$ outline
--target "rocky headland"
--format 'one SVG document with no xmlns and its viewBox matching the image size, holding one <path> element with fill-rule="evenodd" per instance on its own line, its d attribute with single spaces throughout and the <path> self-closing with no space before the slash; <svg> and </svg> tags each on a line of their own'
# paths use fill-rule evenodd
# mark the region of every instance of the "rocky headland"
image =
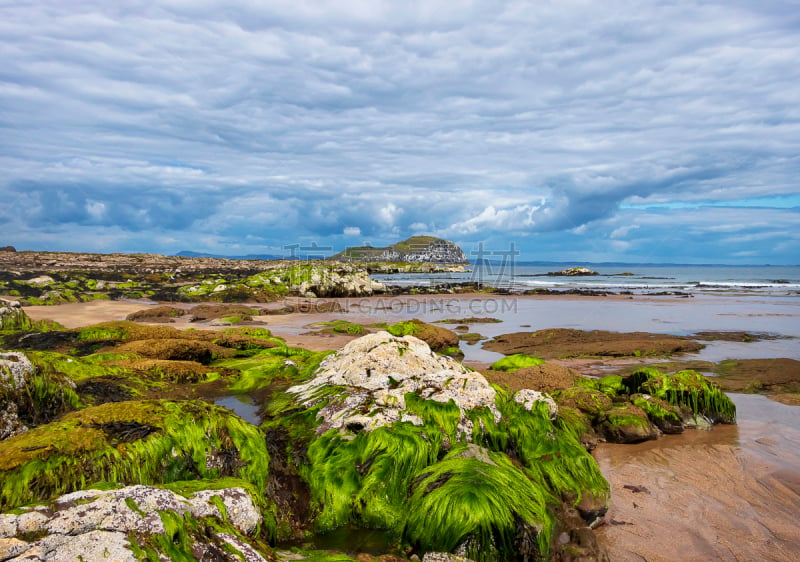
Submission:
<svg viewBox="0 0 800 562">
<path fill-rule="evenodd" d="M 403 262 L 460 265 L 467 265 L 469 261 L 463 250 L 453 242 L 430 236 L 415 236 L 387 247 L 378 248 L 370 246 L 361 246 L 348 248 L 330 258 L 332 260 L 366 262 Z"/>
</svg>

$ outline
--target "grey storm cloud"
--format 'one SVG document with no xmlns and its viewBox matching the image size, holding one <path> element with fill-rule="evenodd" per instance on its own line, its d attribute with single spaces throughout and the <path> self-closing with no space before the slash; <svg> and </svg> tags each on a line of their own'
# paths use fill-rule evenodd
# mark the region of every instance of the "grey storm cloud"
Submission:
<svg viewBox="0 0 800 562">
<path fill-rule="evenodd" d="M 529 253 L 539 252 L 549 232 L 596 252 L 598 239 L 621 257 L 635 257 L 636 242 L 654 233 L 697 232 L 688 217 L 701 216 L 713 226 L 741 215 L 714 211 L 715 205 L 752 206 L 753 201 L 781 198 L 796 202 L 767 211 L 788 230 L 782 240 L 745 224 L 734 225 L 740 238 L 722 228 L 697 238 L 715 258 L 749 252 L 790 261 L 799 249 L 790 231 L 800 226 L 800 105 L 800 12 L 796 2 L 583 1 L 525 2 L 246 1 L 58 2 L 44 0 L 0 5 L 0 193 L 15 210 L 0 210 L 10 243 L 43 249 L 61 241 L 102 249 L 170 251 L 193 249 L 221 252 L 231 247 L 255 251 L 296 238 L 383 242 L 425 231 L 468 243 L 483 239 L 518 238 Z M 665 212 L 663 208 L 689 205 L 691 212 Z"/>
</svg>

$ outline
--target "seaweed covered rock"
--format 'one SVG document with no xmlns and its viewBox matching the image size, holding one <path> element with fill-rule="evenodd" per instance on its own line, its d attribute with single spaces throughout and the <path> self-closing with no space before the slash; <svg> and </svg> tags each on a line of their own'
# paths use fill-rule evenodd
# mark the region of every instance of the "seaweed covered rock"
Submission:
<svg viewBox="0 0 800 562">
<path fill-rule="evenodd" d="M 399 337 L 409 335 L 413 336 L 427 343 L 433 351 L 443 353 L 452 348 L 457 349 L 460 341 L 458 335 L 454 332 L 445 328 L 426 323 L 418 319 L 413 319 L 388 326 L 387 331 L 393 335 Z M 453 353 L 446 353 L 450 355 Z"/>
<path fill-rule="evenodd" d="M 46 422 L 65 412 L 75 409 L 81 403 L 75 391 L 75 384 L 67 377 L 59 373 L 51 372 L 37 368 L 23 352 L 0 352 L 0 440 L 25 432 L 29 428 Z"/>
<path fill-rule="evenodd" d="M 196 491 L 185 497 L 171 490 L 140 485 L 110 490 L 92 489 L 76 491 L 57 498 L 47 505 L 32 506 L 1 516 L 0 539 L 10 546 L 10 560 L 103 560 L 136 561 L 144 557 L 148 559 L 246 560 L 266 560 L 251 544 L 250 536 L 256 538 L 263 519 L 260 511 L 247 489 L 246 482 L 243 487 L 229 487 Z"/>
<path fill-rule="evenodd" d="M 516 467 L 506 455 L 471 446 L 462 445 L 453 449 L 444 459 L 421 470 L 415 477 L 408 503 L 409 516 L 403 530 L 406 540 L 423 551 L 430 550 L 458 551 L 473 560 L 507 560 L 511 555 L 521 559 L 536 560 L 549 551 L 549 541 L 553 520 L 546 510 L 546 492 L 527 477 L 522 469 Z"/>
<path fill-rule="evenodd" d="M 315 529 L 326 532 L 346 524 L 402 531 L 402 540 L 423 551 L 484 553 L 476 560 L 507 560 L 524 553 L 545 559 L 551 545 L 555 506 L 567 504 L 576 508 L 589 496 L 601 512 L 609 499 L 609 488 L 596 463 L 582 446 L 572 425 L 561 419 L 550 396 L 527 389 L 512 394 L 489 384 L 481 374 L 470 371 L 455 361 L 432 352 L 428 344 L 412 336 L 397 337 L 381 331 L 355 340 L 321 363 L 313 378 L 277 397 L 268 408 L 267 433 L 289 437 L 294 442 L 274 454 L 293 459 L 308 486 Z"/>
<path fill-rule="evenodd" d="M 684 422 L 691 421 L 690 419 L 699 416 L 705 417 L 712 423 L 736 423 L 736 408 L 734 403 L 723 393 L 715 382 L 692 370 L 685 370 L 672 374 L 666 374 L 654 368 L 643 368 L 634 372 L 622 382 L 630 394 L 639 393 L 657 398 L 681 410 Z"/>
<path fill-rule="evenodd" d="M 718 386 L 695 371 L 683 371 L 670 375 L 653 368 L 641 368 L 625 378 L 614 375 L 599 379 L 579 377 L 573 387 L 555 391 L 553 395 L 561 409 L 572 422 L 584 442 L 591 443 L 589 432 L 593 430 L 607 441 L 621 443 L 631 443 L 656 438 L 662 433 L 681 433 L 684 429 L 702 427 L 709 428 L 715 423 L 735 423 L 736 412 L 734 403 L 721 392 Z"/>
<path fill-rule="evenodd" d="M 250 300 L 269 301 L 289 294 L 313 298 L 320 297 L 344 297 L 367 296 L 385 291 L 386 287 L 381 283 L 373 280 L 363 267 L 344 263 L 330 264 L 307 263 L 269 269 L 246 278 L 233 282 L 222 279 L 207 279 L 200 283 L 186 285 L 178 289 L 179 298 L 190 301 L 205 300 Z"/>
<path fill-rule="evenodd" d="M 605 412 L 599 423 L 599 429 L 609 442 L 620 443 L 636 443 L 658 438 L 660 432 L 650 420 L 643 409 L 631 404 L 617 406 Z"/>
<path fill-rule="evenodd" d="M 32 323 L 19 302 L 0 298 L 0 331 L 17 331 L 31 329 Z"/>
<path fill-rule="evenodd" d="M 55 421 L 0 442 L 0 478 L 5 483 L 0 490 L 0 509 L 6 509 L 78 490 L 93 482 L 108 481 L 126 484 L 152 484 L 194 479 L 233 476 L 249 481 L 259 490 L 264 490 L 267 476 L 268 457 L 263 437 L 257 428 L 242 420 L 227 409 L 199 401 L 152 400 L 109 403 L 70 413 Z"/>
<path fill-rule="evenodd" d="M 215 359 L 232 355 L 231 350 L 222 347 L 212 342 L 175 338 L 171 339 L 147 339 L 134 341 L 122 344 L 116 348 L 121 353 L 132 353 L 149 359 L 180 361 L 191 361 L 207 365 Z"/>
<path fill-rule="evenodd" d="M 127 315 L 125 319 L 129 321 L 142 322 L 163 323 L 174 322 L 176 318 L 186 315 L 188 311 L 177 307 L 162 305 L 164 306 L 151 306 Z"/>
</svg>

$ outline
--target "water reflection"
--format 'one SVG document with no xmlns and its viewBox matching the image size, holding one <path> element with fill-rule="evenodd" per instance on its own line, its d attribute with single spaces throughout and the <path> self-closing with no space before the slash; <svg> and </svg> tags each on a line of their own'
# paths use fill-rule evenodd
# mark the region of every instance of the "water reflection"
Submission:
<svg viewBox="0 0 800 562">
<path fill-rule="evenodd" d="M 259 408 L 250 396 L 246 395 L 233 395 L 215 399 L 214 403 L 230 410 L 249 423 L 256 425 L 260 425 L 262 421 L 259 412 Z"/>
</svg>

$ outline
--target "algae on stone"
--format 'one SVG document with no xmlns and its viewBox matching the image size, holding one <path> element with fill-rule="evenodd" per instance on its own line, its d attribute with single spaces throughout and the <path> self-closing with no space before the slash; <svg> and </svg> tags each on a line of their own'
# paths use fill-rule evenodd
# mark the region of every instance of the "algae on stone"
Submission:
<svg viewBox="0 0 800 562">
<path fill-rule="evenodd" d="M 494 559 L 503 559 L 511 552 L 546 553 L 552 538 L 554 508 L 564 502 L 573 506 L 590 497 L 603 506 L 608 498 L 608 485 L 591 456 L 585 451 L 572 427 L 560 422 L 554 402 L 547 396 L 533 391 L 510 394 L 487 383 L 482 374 L 471 372 L 453 360 L 432 353 L 429 346 L 413 336 L 396 337 L 384 332 L 356 339 L 321 363 L 313 378 L 277 397 L 267 409 L 273 420 L 264 423 L 268 432 L 280 428 L 294 436 L 293 459 L 302 460 L 298 450 L 308 455 L 299 470 L 308 485 L 317 529 L 328 531 L 347 524 L 403 531 L 405 540 L 425 550 L 451 551 L 459 545 L 471 552 L 491 552 Z M 444 495 L 456 502 L 451 505 L 432 492 L 453 473 L 466 483 L 481 482 L 473 493 L 460 485 Z M 444 480 L 430 476 L 442 464 Z M 508 521 L 521 521 L 520 526 L 509 525 Z"/>
<path fill-rule="evenodd" d="M 502 358 L 491 365 L 490 369 L 495 370 L 512 372 L 522 368 L 540 365 L 544 363 L 544 360 L 522 353 L 507 356 Z"/>
<path fill-rule="evenodd" d="M 260 431 L 224 408 L 200 401 L 183 401 L 152 400 L 110 403 L 70 413 L 59 420 L 36 428 L 0 443 L 0 471 L 4 484 L 0 492 L 0 510 L 80 489 L 95 481 L 150 484 L 197 478 L 215 478 L 221 476 L 237 476 L 252 483 L 261 491 L 265 487 L 269 457 Z"/>
</svg>

